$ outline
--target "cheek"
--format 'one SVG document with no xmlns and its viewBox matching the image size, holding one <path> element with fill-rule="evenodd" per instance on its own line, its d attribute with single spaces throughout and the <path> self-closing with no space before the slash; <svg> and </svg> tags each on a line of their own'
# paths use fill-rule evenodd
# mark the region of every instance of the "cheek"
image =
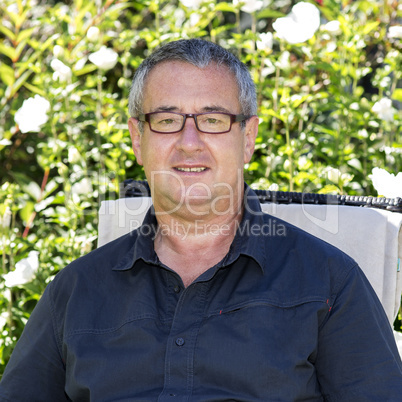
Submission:
<svg viewBox="0 0 402 402">
<path fill-rule="evenodd" d="M 215 149 L 215 155 L 219 155 L 219 163 L 222 174 L 228 177 L 230 176 L 237 175 L 238 169 L 242 170 L 244 166 L 245 152 L 244 147 L 244 143 L 241 141 L 227 141 L 219 145 L 219 149 Z"/>
<path fill-rule="evenodd" d="M 230 143 L 226 145 L 225 149 L 227 149 L 227 152 L 230 153 L 230 161 L 238 166 L 244 164 L 245 152 L 245 147 L 244 138 L 242 133 L 236 133 L 238 136 L 238 138 L 233 139 Z"/>
<path fill-rule="evenodd" d="M 169 153 L 169 146 L 166 142 L 162 141 L 154 141 L 151 139 L 144 139 L 141 145 L 141 152 L 144 168 L 147 170 L 152 170 L 163 169 L 167 161 Z"/>
</svg>

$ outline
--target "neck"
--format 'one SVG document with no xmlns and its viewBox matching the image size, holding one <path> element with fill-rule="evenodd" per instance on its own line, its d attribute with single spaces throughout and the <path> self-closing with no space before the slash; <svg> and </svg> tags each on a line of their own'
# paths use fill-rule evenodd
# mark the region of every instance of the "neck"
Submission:
<svg viewBox="0 0 402 402">
<path fill-rule="evenodd" d="M 208 269 L 222 260 L 227 253 L 234 238 L 239 224 L 241 220 L 243 211 L 240 206 L 230 214 L 202 216 L 177 213 L 169 215 L 156 213 L 158 224 L 158 229 L 154 244 L 155 250 L 161 262 L 177 272 L 181 277 L 186 287 L 189 284 L 196 278 Z"/>
<path fill-rule="evenodd" d="M 156 237 L 157 241 L 169 243 L 172 248 L 179 249 L 181 248 L 188 249 L 190 245 L 194 243 L 197 247 L 201 244 L 206 243 L 211 245 L 224 243 L 228 241 L 232 241 L 234 237 L 242 216 L 242 211 L 240 210 L 235 213 L 230 215 L 218 216 L 214 218 L 200 216 L 196 216 L 192 219 L 185 219 L 170 215 L 166 215 L 158 216 L 157 212 L 158 229 Z"/>
</svg>

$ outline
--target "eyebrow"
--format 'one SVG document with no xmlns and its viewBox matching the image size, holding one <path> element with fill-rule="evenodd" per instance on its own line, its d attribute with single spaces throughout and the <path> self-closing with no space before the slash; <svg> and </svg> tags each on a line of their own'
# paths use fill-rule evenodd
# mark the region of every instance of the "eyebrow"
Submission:
<svg viewBox="0 0 402 402">
<path fill-rule="evenodd" d="M 161 106 L 157 107 L 154 111 L 153 109 L 153 112 L 166 111 L 166 112 L 170 111 L 174 112 L 172 111 L 177 111 L 179 110 L 178 107 L 172 106 Z"/>
<path fill-rule="evenodd" d="M 200 113 L 207 112 L 216 112 L 231 113 L 231 111 L 230 111 L 224 107 L 215 105 L 210 105 L 212 106 L 206 106 L 202 108 L 201 107 Z M 162 111 L 169 112 L 178 112 L 179 108 L 175 106 L 159 106 L 152 111 L 155 112 L 164 112 Z"/>
<path fill-rule="evenodd" d="M 232 113 L 229 110 L 221 106 L 213 105 L 212 106 L 208 106 L 201 109 L 202 111 L 207 112 L 215 112 Z"/>
</svg>

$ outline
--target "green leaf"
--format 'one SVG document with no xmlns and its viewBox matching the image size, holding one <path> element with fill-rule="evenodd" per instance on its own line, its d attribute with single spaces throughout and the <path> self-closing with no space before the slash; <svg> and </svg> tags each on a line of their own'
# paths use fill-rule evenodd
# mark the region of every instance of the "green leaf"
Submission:
<svg viewBox="0 0 402 402">
<path fill-rule="evenodd" d="M 29 71 L 25 71 L 17 80 L 12 88 L 10 95 L 12 97 L 18 91 L 28 78 L 33 72 L 28 70 Z"/>
<path fill-rule="evenodd" d="M 236 12 L 236 8 L 234 7 L 232 3 L 223 2 L 216 4 L 216 5 L 214 9 L 215 11 L 230 12 Z"/>
<path fill-rule="evenodd" d="M 110 15 L 117 12 L 120 12 L 125 9 L 136 5 L 134 4 L 129 2 L 127 3 L 123 3 L 115 4 L 111 6 L 106 10 L 105 15 Z"/>
<path fill-rule="evenodd" d="M 257 16 L 258 19 L 267 18 L 277 18 L 284 17 L 286 14 L 279 12 L 280 11 L 266 9 L 258 13 Z"/>
<path fill-rule="evenodd" d="M 4 7 L 3 11 L 6 13 L 15 25 L 17 24 L 18 16 L 19 15 L 9 10 L 8 8 Z"/>
<path fill-rule="evenodd" d="M 377 28 L 380 22 L 381 21 L 374 21 L 366 23 L 363 29 L 363 34 L 367 34 L 371 32 L 372 31 Z"/>
<path fill-rule="evenodd" d="M 30 201 L 25 204 L 25 205 L 19 212 L 19 214 L 21 218 L 24 222 L 28 222 L 33 211 L 34 211 L 35 203 L 34 203 Z"/>
<path fill-rule="evenodd" d="M 392 99 L 395 100 L 402 102 L 402 88 L 399 88 L 395 90 L 392 95 Z"/>
<path fill-rule="evenodd" d="M 30 8 L 27 7 L 22 14 L 18 15 L 15 23 L 17 28 L 19 29 L 22 25 L 26 19 L 28 12 L 30 12 Z"/>
<path fill-rule="evenodd" d="M 116 161 L 114 159 L 106 158 L 105 159 L 105 164 L 110 171 L 116 171 L 118 169 L 118 165 Z"/>
<path fill-rule="evenodd" d="M 16 51 L 15 50 L 13 47 L 6 45 L 0 43 L 0 53 L 1 53 L 8 57 L 12 60 L 15 60 Z"/>
<path fill-rule="evenodd" d="M 88 2 L 86 6 L 82 8 L 81 9 L 81 5 L 75 9 L 79 10 L 79 12 L 76 17 L 75 19 L 76 25 L 79 28 L 83 27 L 82 26 L 82 22 L 85 20 L 84 17 L 89 11 L 90 14 L 90 9 L 94 7 L 94 5 L 92 2 Z"/>
<path fill-rule="evenodd" d="M 20 42 L 17 46 L 15 50 L 15 59 L 12 61 L 18 61 L 23 50 L 25 49 L 27 40 L 23 40 L 25 41 Z"/>
<path fill-rule="evenodd" d="M 14 74 L 14 70 L 9 66 L 5 64 L 1 64 L 0 67 L 0 77 L 5 84 L 10 87 L 13 86 L 13 85 L 15 81 Z"/>
<path fill-rule="evenodd" d="M 36 28 L 31 28 L 21 31 L 18 35 L 18 36 L 16 40 L 17 43 L 19 43 L 30 37 L 35 29 Z"/>
<path fill-rule="evenodd" d="M 280 120 L 283 121 L 284 121 L 284 117 L 281 115 L 275 112 L 271 109 L 268 110 L 267 109 L 265 113 L 271 116 L 275 117 Z"/>
<path fill-rule="evenodd" d="M 16 37 L 16 36 L 11 30 L 7 28 L 3 25 L 0 25 L 0 32 L 1 32 L 11 40 L 14 41 Z"/>
<path fill-rule="evenodd" d="M 33 85 L 26 82 L 22 85 L 32 92 L 41 96 L 46 97 L 46 92 L 39 88 Z"/>
<path fill-rule="evenodd" d="M 98 69 L 97 68 L 93 63 L 85 65 L 82 69 L 75 71 L 73 68 L 74 74 L 74 75 L 79 76 L 92 72 Z"/>
<path fill-rule="evenodd" d="M 318 191 L 318 194 L 338 194 L 340 193 L 340 189 L 336 186 L 331 184 L 327 184 L 329 185 L 326 185 L 321 189 Z"/>
<path fill-rule="evenodd" d="M 309 93 L 308 95 L 304 95 L 299 98 L 292 99 L 291 98 L 292 108 L 296 109 L 310 97 Z"/>
</svg>

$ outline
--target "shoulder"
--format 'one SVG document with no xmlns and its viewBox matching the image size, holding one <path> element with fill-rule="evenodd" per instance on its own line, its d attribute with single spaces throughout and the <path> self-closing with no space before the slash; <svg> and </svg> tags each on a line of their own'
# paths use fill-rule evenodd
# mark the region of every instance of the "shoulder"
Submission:
<svg viewBox="0 0 402 402">
<path fill-rule="evenodd" d="M 313 286 L 318 292 L 320 288 L 326 290 L 326 294 L 330 293 L 333 294 L 339 291 L 346 279 L 353 270 L 360 270 L 357 264 L 352 258 L 336 247 L 301 229 L 285 221 L 264 213 L 262 216 L 262 224 L 272 228 L 269 236 L 261 236 L 263 240 L 266 256 L 267 264 L 272 266 L 286 276 L 290 277 L 297 288 L 312 291 Z"/>
<path fill-rule="evenodd" d="M 73 261 L 59 272 L 49 286 L 52 294 L 65 294 L 72 291 L 74 287 L 83 287 L 87 283 L 99 283 L 102 277 L 106 280 L 112 275 L 114 267 L 118 264 L 123 262 L 132 260 L 133 251 L 137 237 L 137 232 L 134 231 L 108 243 Z"/>
</svg>

